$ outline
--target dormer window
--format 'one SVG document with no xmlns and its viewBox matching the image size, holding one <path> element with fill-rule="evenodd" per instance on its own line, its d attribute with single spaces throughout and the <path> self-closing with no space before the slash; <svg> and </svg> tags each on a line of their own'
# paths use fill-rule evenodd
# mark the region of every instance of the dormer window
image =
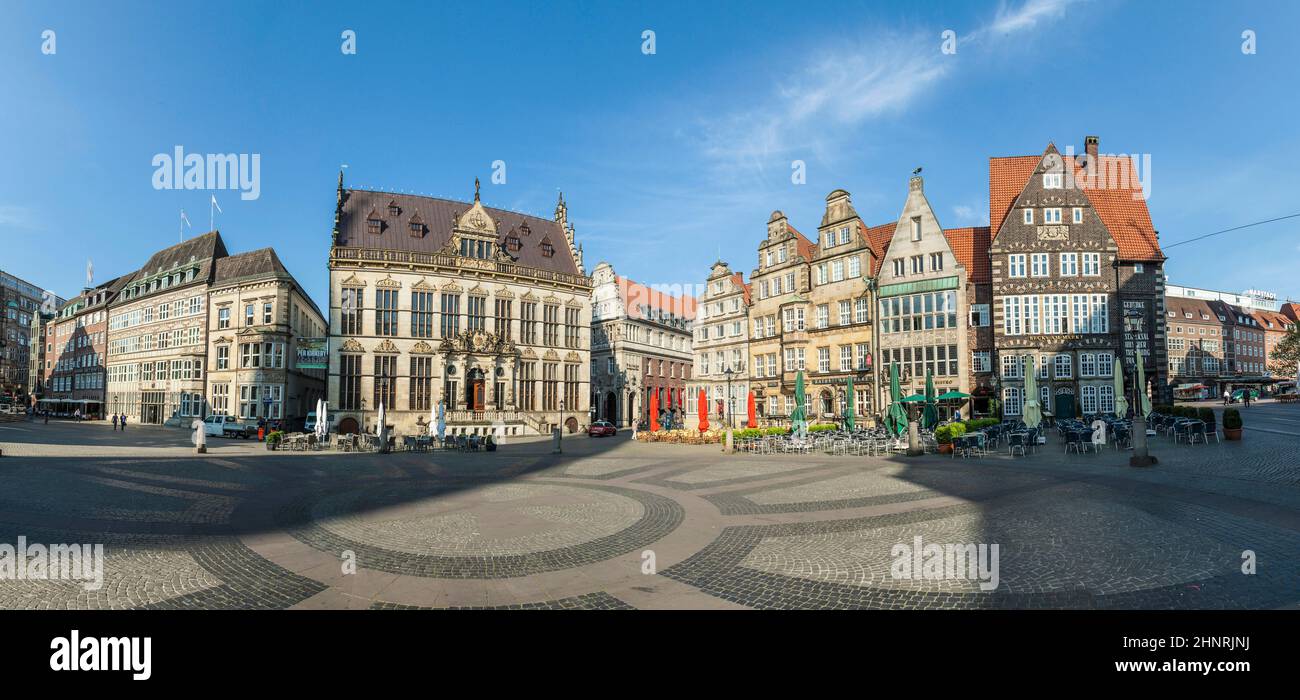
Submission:
<svg viewBox="0 0 1300 700">
<path fill-rule="evenodd" d="M 540 245 L 542 256 L 549 258 L 554 256 L 555 252 L 553 245 L 550 243 L 548 239 L 544 239 Z"/>
<path fill-rule="evenodd" d="M 390 201 L 388 205 L 388 215 L 394 217 L 399 216 L 401 212 L 400 208 L 395 201 Z"/>
<path fill-rule="evenodd" d="M 517 235 L 511 234 L 506 238 L 506 249 L 511 252 L 519 252 L 522 248 L 522 241 Z"/>
<path fill-rule="evenodd" d="M 382 233 L 383 221 L 379 216 L 376 210 L 373 209 L 367 217 L 367 232 L 373 234 L 377 234 Z"/>
<path fill-rule="evenodd" d="M 419 237 L 423 235 L 425 231 L 425 227 L 421 218 L 417 212 L 410 220 L 409 225 L 410 234 L 415 237 Z"/>
</svg>

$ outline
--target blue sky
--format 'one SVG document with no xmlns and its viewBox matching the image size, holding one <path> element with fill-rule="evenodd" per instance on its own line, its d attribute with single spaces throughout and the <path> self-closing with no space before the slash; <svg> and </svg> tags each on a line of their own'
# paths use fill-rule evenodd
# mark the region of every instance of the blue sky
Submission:
<svg viewBox="0 0 1300 700">
<path fill-rule="evenodd" d="M 1014 2 L 782 2 L 292 3 L 22 3 L 9 6 L 0 34 L 0 268 L 67 296 L 81 288 L 88 256 L 100 280 L 137 269 L 154 250 L 178 241 L 178 211 L 184 207 L 198 234 L 209 223 L 208 191 L 154 190 L 152 158 L 179 145 L 191 153 L 258 153 L 261 158 L 260 198 L 245 202 L 233 191 L 218 192 L 218 225 L 232 253 L 272 245 L 322 308 L 326 304 L 327 257 L 337 170 L 346 162 L 348 184 L 469 199 L 480 176 L 487 205 L 549 216 L 562 188 L 590 269 L 602 259 L 640 282 L 670 284 L 701 282 L 718 255 L 749 276 L 770 211 L 781 208 L 804 233 L 815 232 L 829 190 L 847 188 L 868 225 L 897 219 L 912 169 L 923 165 L 928 195 L 944 227 L 987 223 L 987 157 L 1040 153 L 1048 141 L 1081 150 L 1084 134 L 1100 134 L 1102 152 L 1151 154 L 1151 212 L 1165 246 L 1196 235 L 1300 211 L 1294 163 L 1300 155 L 1295 68 L 1300 58 L 1290 30 L 1300 19 L 1300 4 L 1021 0 Z M 1299 299 L 1300 217 L 1168 250 L 1173 282 L 1236 291 L 1253 286 Z M 806 162 L 807 184 L 790 183 L 793 160 Z M 339 51 L 345 29 L 356 31 L 356 55 Z M 506 163 L 506 184 L 489 184 L 495 160 Z M 958 35 L 956 54 L 942 54 L 942 31 Z M 1256 32 L 1257 54 L 1242 54 L 1244 30 Z M 54 30 L 56 54 L 42 54 L 42 31 Z M 642 32 L 655 31 L 655 54 L 642 54 Z"/>
</svg>

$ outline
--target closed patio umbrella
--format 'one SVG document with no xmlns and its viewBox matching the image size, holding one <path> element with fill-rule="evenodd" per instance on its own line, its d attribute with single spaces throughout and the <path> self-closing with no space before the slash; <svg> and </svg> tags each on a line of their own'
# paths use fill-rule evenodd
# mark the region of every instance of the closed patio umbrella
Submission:
<svg viewBox="0 0 1300 700">
<path fill-rule="evenodd" d="M 1022 419 L 1027 427 L 1034 428 L 1040 425 L 1042 417 L 1042 411 L 1038 399 L 1038 391 L 1036 385 L 1036 378 L 1034 366 L 1034 359 L 1032 355 L 1025 357 L 1025 377 L 1024 386 L 1025 396 Z"/>
<path fill-rule="evenodd" d="M 756 417 L 756 404 L 753 392 L 752 391 L 747 394 L 747 428 L 757 428 Z"/>
<path fill-rule="evenodd" d="M 906 430 L 907 420 L 906 412 L 901 404 L 901 394 L 897 363 L 890 363 L 890 388 L 891 402 L 885 417 L 886 429 L 897 437 Z"/>
<path fill-rule="evenodd" d="M 710 426 L 708 419 L 708 404 L 705 389 L 700 389 L 698 395 L 699 430 L 702 432 L 708 430 Z"/>
<path fill-rule="evenodd" d="M 440 400 L 437 405 L 437 436 L 440 443 L 445 441 L 446 426 L 445 413 L 445 404 Z"/>
<path fill-rule="evenodd" d="M 1114 399 L 1115 412 L 1118 417 L 1123 418 L 1127 415 L 1128 405 L 1124 385 L 1123 369 L 1121 360 L 1117 356 L 1113 373 L 1114 377 Z"/>
<path fill-rule="evenodd" d="M 1137 386 L 1135 387 L 1139 394 L 1140 405 L 1138 408 L 1144 418 L 1150 414 L 1152 410 L 1150 400 L 1147 394 L 1144 367 L 1144 362 L 1141 353 L 1136 353 L 1137 367 Z"/>
<path fill-rule="evenodd" d="M 805 398 L 804 381 L 802 371 L 798 371 L 796 376 L 795 397 L 795 409 L 791 416 L 792 426 L 792 432 L 801 436 L 806 435 L 807 431 L 807 423 L 805 405 Z"/>
<path fill-rule="evenodd" d="M 849 377 L 846 383 L 846 390 L 845 425 L 851 431 L 855 429 L 854 394 L 853 378 Z"/>
<path fill-rule="evenodd" d="M 660 425 L 658 421 L 659 401 L 658 392 L 656 389 L 651 396 L 649 408 L 649 423 L 651 432 L 656 432 L 660 430 Z"/>
<path fill-rule="evenodd" d="M 927 367 L 925 386 L 925 402 L 922 425 L 927 429 L 933 429 L 938 423 L 938 415 L 936 403 L 936 395 L 931 372 Z"/>
</svg>

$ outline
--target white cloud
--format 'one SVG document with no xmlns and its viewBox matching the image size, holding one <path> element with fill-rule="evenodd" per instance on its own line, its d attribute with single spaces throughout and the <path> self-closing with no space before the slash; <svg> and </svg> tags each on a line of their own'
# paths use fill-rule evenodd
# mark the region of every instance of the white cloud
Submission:
<svg viewBox="0 0 1300 700">
<path fill-rule="evenodd" d="M 885 114 L 903 112 L 918 99 L 934 92 L 936 85 L 956 71 L 956 56 L 942 53 L 938 29 L 921 33 L 882 32 L 858 42 L 845 42 L 828 49 L 823 46 L 814 57 L 776 83 L 771 93 L 755 105 L 704 119 L 701 125 L 703 155 L 720 170 L 784 168 L 789 160 L 832 156 L 843 151 L 841 145 L 859 134 L 863 123 Z M 1029 0 L 1017 6 L 1001 5 L 992 20 L 961 38 L 960 50 L 979 44 L 990 45 L 1000 38 L 1061 18 L 1073 0 Z"/>
</svg>

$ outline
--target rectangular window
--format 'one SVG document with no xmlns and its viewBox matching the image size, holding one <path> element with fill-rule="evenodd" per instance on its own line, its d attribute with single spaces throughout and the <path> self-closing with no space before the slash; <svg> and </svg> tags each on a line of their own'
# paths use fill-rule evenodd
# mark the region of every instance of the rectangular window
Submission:
<svg viewBox="0 0 1300 700">
<path fill-rule="evenodd" d="M 537 303 L 521 303 L 521 339 L 524 344 L 529 345 L 536 345 L 536 334 L 537 320 L 536 315 L 537 307 Z"/>
<path fill-rule="evenodd" d="M 818 371 L 823 373 L 830 372 L 830 351 L 829 347 L 818 347 Z"/>
<path fill-rule="evenodd" d="M 1061 224 L 1061 208 L 1044 208 L 1044 224 Z"/>
<path fill-rule="evenodd" d="M 1045 173 L 1043 176 L 1043 185 L 1044 189 L 1060 189 L 1062 186 L 1063 173 Z"/>
<path fill-rule="evenodd" d="M 486 330 L 486 303 L 487 299 L 484 297 L 472 295 L 468 297 L 467 316 L 467 330 L 471 331 L 482 331 Z"/>
<path fill-rule="evenodd" d="M 1061 253 L 1059 262 L 1060 268 L 1058 273 L 1062 276 L 1076 276 L 1078 273 L 1078 267 L 1077 263 L 1078 257 L 1078 253 Z"/>
<path fill-rule="evenodd" d="M 944 257 L 942 253 L 932 253 L 930 256 L 930 271 L 935 272 L 942 271 L 944 268 Z"/>
<path fill-rule="evenodd" d="M 410 361 L 410 382 L 408 410 L 416 411 L 427 411 L 431 409 L 432 401 L 432 356 L 411 356 Z"/>
<path fill-rule="evenodd" d="M 497 298 L 495 302 L 494 331 L 498 337 L 507 340 L 512 339 L 512 333 L 511 329 L 512 319 L 513 301 L 510 299 L 505 299 Z"/>
<path fill-rule="evenodd" d="M 554 347 L 558 346 L 559 332 L 559 321 L 558 317 L 559 307 L 556 305 L 545 304 L 543 307 L 543 345 Z"/>
<path fill-rule="evenodd" d="M 380 336 L 396 336 L 398 332 L 397 318 L 398 314 L 398 292 L 394 289 L 376 289 L 376 296 L 375 333 Z"/>
<path fill-rule="evenodd" d="M 1008 256 L 1008 276 L 1014 278 L 1021 278 L 1026 277 L 1026 254 L 1012 254 Z"/>
<path fill-rule="evenodd" d="M 1036 277 L 1045 277 L 1050 275 L 1049 262 L 1049 254 L 1045 253 L 1035 253 L 1031 255 L 1031 276 Z"/>
<path fill-rule="evenodd" d="M 433 292 L 411 292 L 411 336 L 418 338 L 433 338 L 435 312 L 433 302 L 434 296 Z"/>
<path fill-rule="evenodd" d="M 271 325 L 273 322 L 273 303 L 263 303 L 263 319 L 262 323 L 265 325 Z"/>
<path fill-rule="evenodd" d="M 358 288 L 343 288 L 341 295 L 341 318 L 343 335 L 358 335 L 362 333 L 361 326 L 363 290 Z"/>
<path fill-rule="evenodd" d="M 340 355 L 340 410 L 346 410 L 351 411 L 360 410 L 361 404 L 362 356 L 356 355 Z"/>
<path fill-rule="evenodd" d="M 255 304 L 245 304 L 245 326 L 252 326 L 255 322 Z M 160 319 L 161 320 L 166 317 L 167 310 L 165 305 L 159 307 Z"/>
<path fill-rule="evenodd" d="M 831 282 L 838 282 L 844 280 L 843 269 L 843 260 L 837 260 L 831 263 Z"/>
<path fill-rule="evenodd" d="M 224 370 L 229 368 L 229 354 L 230 346 L 226 345 L 220 345 L 216 347 L 217 369 L 220 370 Z"/>
<path fill-rule="evenodd" d="M 396 367 L 397 356 L 389 355 L 378 355 L 374 358 L 373 397 L 372 407 L 376 412 L 382 406 L 388 411 L 395 411 L 396 381 L 397 376 Z"/>
<path fill-rule="evenodd" d="M 817 317 L 817 328 L 820 329 L 827 328 L 829 324 L 829 310 L 828 306 L 823 304 L 824 305 L 818 305 L 816 309 Z"/>
<path fill-rule="evenodd" d="M 558 365 L 554 363 L 543 363 L 542 410 L 547 411 L 554 411 L 558 409 Z"/>
<path fill-rule="evenodd" d="M 981 373 L 991 372 L 990 359 L 990 351 L 972 351 L 972 367 L 974 372 Z"/>
<path fill-rule="evenodd" d="M 1028 208 L 1023 210 L 1023 219 L 1024 223 L 1031 226 L 1034 222 L 1033 210 Z"/>
<path fill-rule="evenodd" d="M 1082 274 L 1085 276 L 1100 276 L 1100 253 L 1082 253 Z"/>
<path fill-rule="evenodd" d="M 1083 212 L 1082 208 L 1078 207 L 1073 207 L 1073 216 L 1072 220 L 1074 224 L 1078 224 L 1082 223 L 1083 219 Z"/>
<path fill-rule="evenodd" d="M 452 338 L 459 334 L 460 327 L 459 308 L 460 295 L 452 293 L 442 293 L 440 300 L 441 307 L 440 326 L 441 338 Z"/>
<path fill-rule="evenodd" d="M 228 329 L 230 326 L 230 308 L 221 308 L 218 312 L 218 329 Z"/>
<path fill-rule="evenodd" d="M 565 308 L 565 324 L 564 328 L 565 340 L 565 347 L 570 348 L 581 348 L 580 331 L 581 327 L 580 322 L 580 310 L 575 308 Z"/>
</svg>

